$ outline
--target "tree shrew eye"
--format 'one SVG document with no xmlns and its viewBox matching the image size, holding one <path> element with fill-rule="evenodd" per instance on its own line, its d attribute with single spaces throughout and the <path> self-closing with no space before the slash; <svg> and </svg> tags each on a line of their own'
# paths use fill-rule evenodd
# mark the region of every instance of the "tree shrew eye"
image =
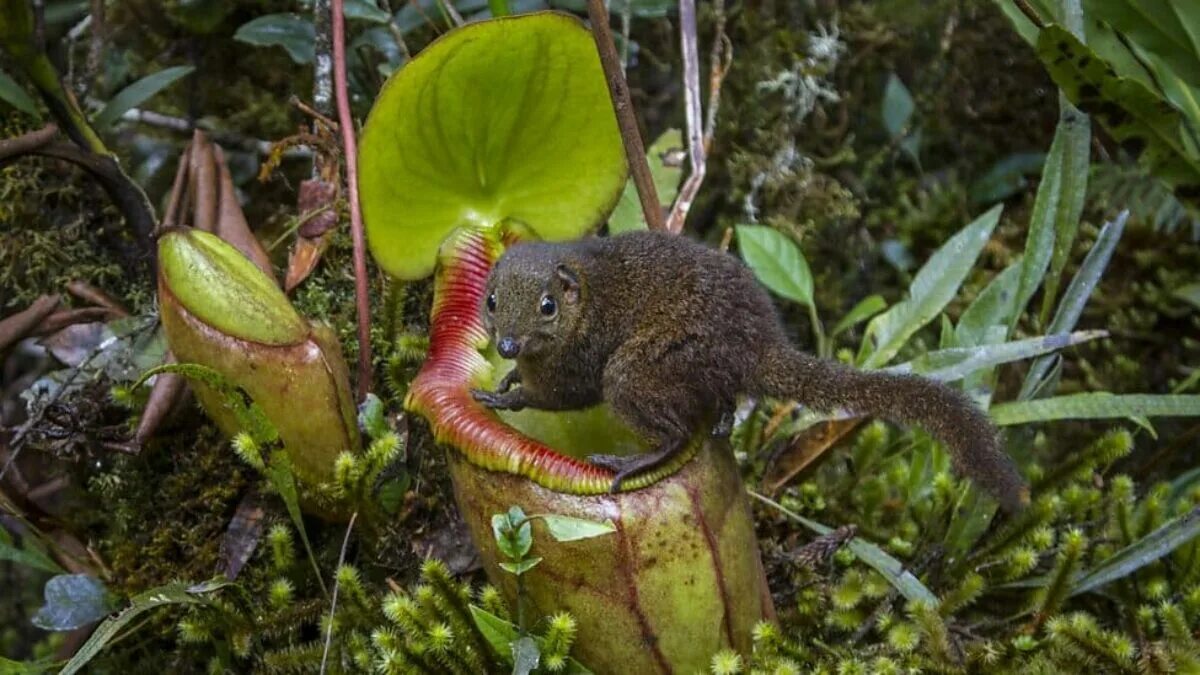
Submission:
<svg viewBox="0 0 1200 675">
<path fill-rule="evenodd" d="M 486 307 L 489 313 L 494 313 L 497 305 L 496 300 L 496 295 L 494 291 L 487 296 L 486 301 Z"/>
<path fill-rule="evenodd" d="M 553 297 L 548 295 L 544 295 L 541 300 L 540 305 L 541 314 L 547 317 L 554 316 L 557 310 L 557 304 Z"/>
</svg>

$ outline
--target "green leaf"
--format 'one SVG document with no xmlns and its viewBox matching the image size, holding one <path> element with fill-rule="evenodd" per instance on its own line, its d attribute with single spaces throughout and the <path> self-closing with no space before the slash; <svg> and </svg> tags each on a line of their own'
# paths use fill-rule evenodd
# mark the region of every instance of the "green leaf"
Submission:
<svg viewBox="0 0 1200 675">
<path fill-rule="evenodd" d="M 1048 329 L 1052 333 L 1068 332 L 1075 327 L 1089 298 L 1104 272 L 1121 237 L 1129 212 L 1124 210 L 1115 220 L 1105 224 L 1065 292 Z M 1035 362 L 1027 373 L 1017 400 L 1025 400 L 1033 397 L 1035 391 L 1040 389 L 1056 357 L 1046 357 Z"/>
<path fill-rule="evenodd" d="M 1115 418 L 1175 416 L 1200 416 L 1200 395 L 1111 394 L 1104 392 L 1093 392 L 1033 400 L 1009 402 L 995 405 L 990 411 L 994 424 L 1004 426 L 1067 419 L 1110 419 Z"/>
<path fill-rule="evenodd" d="M 507 513 L 492 515 L 492 521 L 493 535 L 500 551 L 508 557 L 514 560 L 520 560 L 530 551 L 532 544 L 532 528 L 531 524 L 520 507 L 512 506 Z"/>
<path fill-rule="evenodd" d="M 674 161 L 668 165 L 667 160 L 675 151 L 683 149 L 682 133 L 677 129 L 667 129 L 652 145 L 646 153 L 647 159 L 659 199 L 664 207 L 672 204 L 678 191 L 683 172 L 682 162 Z M 647 229 L 635 183 L 631 178 L 627 182 L 621 197 L 608 220 L 608 230 L 610 234 Z"/>
<path fill-rule="evenodd" d="M 6 73 L 0 70 L 0 99 L 20 111 L 33 116 L 39 116 L 36 104 L 32 97 L 14 80 Z"/>
<path fill-rule="evenodd" d="M 997 205 L 969 224 L 937 250 L 916 275 L 909 289 L 909 297 L 873 319 L 868 325 L 864 342 L 872 342 L 875 348 L 866 358 L 863 366 L 876 369 L 891 360 L 914 333 L 936 317 L 957 293 L 999 220 L 1002 207 Z"/>
<path fill-rule="evenodd" d="M 441 37 L 388 79 L 363 128 L 359 166 L 361 198 L 371 252 L 384 270 L 403 279 L 418 279 L 433 271 L 439 245 L 451 230 L 460 226 L 488 226 L 514 220 L 545 240 L 570 240 L 600 225 L 616 203 L 625 184 L 627 169 L 616 121 L 592 36 L 577 19 L 560 13 L 536 13 L 466 24 Z"/>
<path fill-rule="evenodd" d="M 358 424 L 371 439 L 378 439 L 392 431 L 387 422 L 385 409 L 382 401 L 373 393 L 369 393 L 359 407 L 358 416 Z"/>
<path fill-rule="evenodd" d="M 481 633 L 497 654 L 511 654 L 510 645 L 520 638 L 520 631 L 515 625 L 475 605 L 470 605 L 470 610 L 474 623 Z M 591 671 L 575 660 L 568 656 L 566 669 L 561 672 L 565 675 L 590 675 Z M 534 634 L 533 638 L 540 647 L 544 647 L 544 639 Z"/>
<path fill-rule="evenodd" d="M 976 370 L 1027 359 L 1107 336 L 1107 331 L 1093 330 L 1023 339 L 999 344 L 983 344 L 972 347 L 958 347 L 929 352 L 911 361 L 886 368 L 882 372 L 901 374 L 915 373 L 940 381 L 952 381 L 964 378 Z"/>
<path fill-rule="evenodd" d="M 498 565 L 503 569 L 513 574 L 518 576 L 526 572 L 534 567 L 542 561 L 542 557 L 536 557 L 532 558 L 526 558 L 516 562 L 499 562 Z"/>
<path fill-rule="evenodd" d="M 610 518 L 600 522 L 568 516 L 553 514 L 545 514 L 534 517 L 540 518 L 544 522 L 555 540 L 561 542 L 566 542 L 592 538 L 606 535 L 616 531 L 616 526 Z"/>
<path fill-rule="evenodd" d="M 1138 80 L 1117 76 L 1098 55 L 1061 27 L 1050 24 L 1038 36 L 1037 52 L 1052 78 L 1072 102 L 1102 124 L 1117 141 L 1141 162 L 1146 169 L 1172 186 L 1177 197 L 1194 205 L 1200 200 L 1200 158 L 1190 151 L 1183 135 L 1184 119 L 1177 110 Z"/>
<path fill-rule="evenodd" d="M 1059 127 L 1065 135 L 1064 149 L 1060 169 L 1062 176 L 1058 183 L 1060 193 L 1054 217 L 1054 232 L 1053 253 L 1044 281 L 1043 306 L 1040 316 L 1043 323 L 1048 316 L 1057 296 L 1061 277 L 1076 238 L 1087 193 L 1091 136 L 1090 120 L 1067 102 L 1062 101 Z"/>
<path fill-rule="evenodd" d="M 855 536 L 848 544 L 851 551 L 863 562 L 874 569 L 883 576 L 909 601 L 936 603 L 936 596 L 900 562 L 875 545 Z M 832 528 L 802 516 L 784 507 L 778 503 L 754 491 L 747 491 L 751 496 L 777 509 L 782 513 L 813 531 L 823 535 L 832 532 Z"/>
<path fill-rule="evenodd" d="M 813 281 L 809 267 L 799 247 L 785 235 L 770 227 L 758 225 L 737 225 L 738 248 L 741 255 L 760 282 L 779 295 L 810 308 L 813 304 Z"/>
<path fill-rule="evenodd" d="M 539 666 L 541 653 L 536 641 L 531 636 L 525 636 L 518 639 L 511 644 L 511 651 L 513 662 L 513 675 L 528 675 Z"/>
<path fill-rule="evenodd" d="M 967 347 L 982 344 L 985 337 L 993 326 L 1000 325 L 1007 326 L 1015 308 L 1016 295 L 1023 263 L 1022 258 L 1015 261 L 992 279 L 961 315 L 955 330 L 956 341 L 960 346 Z"/>
<path fill-rule="evenodd" d="M 877 294 L 866 297 L 858 302 L 834 327 L 829 337 L 833 338 L 855 325 L 872 317 L 887 308 L 887 304 L 883 297 Z"/>
<path fill-rule="evenodd" d="M 255 441 L 264 444 L 276 442 L 279 437 L 277 430 L 259 406 L 252 401 L 243 391 L 214 369 L 199 364 L 189 363 L 168 363 L 150 369 L 143 373 L 131 387 L 132 391 L 143 385 L 150 377 L 162 373 L 178 374 L 211 387 L 221 395 L 223 404 L 233 413 L 240 428 L 250 434 Z"/>
<path fill-rule="evenodd" d="M 1115 553 L 1095 568 L 1082 575 L 1073 586 L 1072 594 L 1087 592 L 1103 585 L 1124 577 L 1161 558 L 1200 535 L 1200 507 L 1196 507 L 1186 514 L 1170 521 L 1141 539 Z"/>
<path fill-rule="evenodd" d="M 881 112 L 885 128 L 894 139 L 905 135 L 910 121 L 915 110 L 915 105 L 908 89 L 895 73 L 891 73 L 888 78 L 883 95 Z"/>
<path fill-rule="evenodd" d="M 1026 176 L 1035 175 L 1041 172 L 1046 161 L 1046 154 L 1039 152 L 1022 152 L 1008 155 L 998 161 L 984 174 L 972 182 L 968 190 L 969 199 L 974 204 L 980 206 L 988 206 L 1005 199 L 1021 191 L 1027 184 Z"/>
<path fill-rule="evenodd" d="M 1086 178 L 1090 133 L 1088 119 L 1074 110 L 1063 109 L 1044 168 L 1032 211 L 1015 304 L 1009 320 L 1010 333 L 1043 280 L 1055 254 L 1057 239 L 1074 238 L 1086 191 Z"/>
<path fill-rule="evenodd" d="M 30 538 L 26 537 L 26 547 L 18 548 L 13 542 L 12 537 L 4 527 L 0 527 L 0 560 L 5 560 L 55 574 L 61 574 L 65 571 L 55 562 L 43 552 L 30 546 Z"/>
<path fill-rule="evenodd" d="M 1189 33 L 1177 12 L 1195 14 L 1194 2 L 1175 0 L 1085 0 L 1084 7 L 1090 17 L 1107 23 L 1138 46 L 1152 53 L 1166 62 L 1170 70 L 1194 86 L 1200 86 L 1200 46 L 1196 41 L 1200 36 Z M 1191 19 L 1194 23 L 1197 19 L 1192 15 Z"/>
<path fill-rule="evenodd" d="M 325 584 L 307 535 L 299 503 L 299 497 L 293 472 L 287 456 L 283 451 L 275 451 L 272 455 L 267 468 L 267 476 L 272 486 L 284 501 L 287 512 L 299 534 L 316 577 L 323 592 L 328 593 Z"/>
<path fill-rule="evenodd" d="M 106 616 L 110 610 L 105 586 L 99 579 L 85 574 L 61 574 L 48 580 L 44 589 L 45 605 L 39 609 L 32 620 L 33 624 L 47 631 L 69 631 L 98 621 Z"/>
<path fill-rule="evenodd" d="M 382 9 L 372 0 L 344 0 L 343 10 L 345 18 L 353 20 L 362 20 L 373 23 L 382 24 L 386 24 L 391 20 L 391 15 Z"/>
<path fill-rule="evenodd" d="M 214 581 L 195 585 L 180 583 L 169 584 L 141 593 L 134 597 L 129 607 L 100 624 L 87 641 L 76 653 L 63 669 L 60 675 L 72 675 L 82 669 L 93 658 L 128 624 L 139 615 L 151 609 L 169 604 L 207 604 L 208 600 L 202 596 L 229 585 L 227 581 Z"/>
<path fill-rule="evenodd" d="M 177 66 L 164 69 L 143 78 L 126 87 L 116 94 L 100 111 L 93 119 L 93 126 L 99 130 L 110 128 L 125 112 L 145 102 L 194 70 L 193 66 Z"/>
<path fill-rule="evenodd" d="M 235 40 L 257 46 L 279 46 L 284 48 L 295 63 L 302 65 L 311 63 L 315 57 L 315 29 L 311 21 L 296 14 L 288 13 L 281 13 L 262 16 L 248 22 L 239 27 L 234 36 Z"/>
</svg>

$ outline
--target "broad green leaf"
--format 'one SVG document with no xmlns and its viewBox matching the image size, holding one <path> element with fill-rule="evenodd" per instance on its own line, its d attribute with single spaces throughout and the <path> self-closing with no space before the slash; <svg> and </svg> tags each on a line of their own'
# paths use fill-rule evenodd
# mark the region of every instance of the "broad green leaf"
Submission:
<svg viewBox="0 0 1200 675">
<path fill-rule="evenodd" d="M 885 309 L 887 304 L 883 297 L 876 294 L 867 297 L 857 303 L 834 327 L 830 335 L 831 338 L 835 337 L 853 326 L 874 316 Z"/>
<path fill-rule="evenodd" d="M 474 623 L 496 654 L 511 654 L 510 645 L 519 639 L 520 633 L 517 627 L 511 623 L 475 605 L 470 605 L 470 611 Z M 591 671 L 575 660 L 568 656 L 566 668 L 561 672 L 565 675 L 590 675 Z M 534 634 L 533 638 L 540 646 L 544 646 L 544 639 Z"/>
<path fill-rule="evenodd" d="M 18 110 L 27 114 L 37 116 L 38 112 L 36 104 L 32 97 L 15 81 L 6 73 L 0 70 L 0 99 Z"/>
<path fill-rule="evenodd" d="M 566 542 L 592 538 L 616 532 L 616 526 L 610 518 L 602 522 L 598 522 L 585 519 L 553 514 L 538 515 L 546 525 L 555 541 Z"/>
<path fill-rule="evenodd" d="M 909 601 L 936 603 L 936 596 L 900 562 L 875 545 L 855 536 L 847 545 L 858 558 L 881 574 Z M 832 532 L 832 528 L 802 516 L 786 508 L 774 501 L 753 491 L 747 491 L 751 496 L 778 510 L 782 513 L 811 530 L 822 535 Z"/>
<path fill-rule="evenodd" d="M 181 583 L 172 583 L 141 593 L 134 597 L 129 607 L 100 624 L 91 636 L 64 667 L 60 675 L 73 675 L 85 666 L 127 625 L 135 618 L 148 610 L 168 604 L 204 604 L 209 601 L 202 596 L 227 586 L 230 582 L 216 581 L 192 585 Z"/>
<path fill-rule="evenodd" d="M 1098 55 L 1061 27 L 1052 25 L 1043 29 L 1038 39 L 1038 54 L 1055 82 L 1073 103 L 1099 121 L 1124 148 L 1139 159 L 1146 169 L 1172 186 L 1177 197 L 1194 205 L 1200 200 L 1200 157 L 1189 151 L 1183 136 L 1183 119 L 1178 111 L 1138 80 L 1117 76 Z"/>
<path fill-rule="evenodd" d="M 1176 11 L 1196 12 L 1190 0 L 1084 0 L 1084 6 L 1089 16 L 1107 23 L 1140 47 L 1165 60 L 1172 71 L 1193 85 L 1200 86 L 1200 45 L 1195 41 L 1198 36 L 1190 35 Z"/>
<path fill-rule="evenodd" d="M 345 0 L 343 5 L 344 11 L 344 16 L 348 19 L 357 19 L 379 24 L 386 24 L 391 19 L 391 15 L 376 4 L 375 0 Z"/>
<path fill-rule="evenodd" d="M 248 22 L 239 27 L 234 36 L 235 40 L 257 46 L 279 46 L 284 48 L 295 63 L 303 65 L 313 62 L 315 55 L 315 29 L 311 21 L 296 14 L 288 13 L 281 13 L 262 16 Z"/>
<path fill-rule="evenodd" d="M 1123 232 L 1128 215 L 1124 210 L 1115 220 L 1105 224 L 1068 287 L 1048 328 L 1051 333 L 1067 332 L 1075 327 L 1087 302 L 1107 266 Z M 1017 399 L 1022 400 L 1032 398 L 1035 390 L 1040 388 L 1056 357 L 1048 357 L 1039 360 L 1032 365 L 1023 383 Z"/>
<path fill-rule="evenodd" d="M 164 69 L 143 78 L 126 87 L 116 94 L 100 111 L 93 119 L 93 124 L 99 131 L 110 127 L 127 111 L 145 102 L 194 70 L 193 66 L 177 66 Z"/>
<path fill-rule="evenodd" d="M 33 624 L 47 631 L 69 631 L 98 621 L 106 616 L 110 610 L 105 586 L 99 579 L 85 574 L 61 574 L 48 580 L 44 589 L 45 605 L 39 609 L 32 620 Z"/>
<path fill-rule="evenodd" d="M 667 129 L 652 145 L 646 153 L 647 159 L 658 196 L 664 207 L 672 204 L 678 191 L 683 172 L 682 162 L 675 161 L 668 165 L 667 161 L 671 152 L 683 148 L 682 133 L 677 129 Z M 630 178 L 608 221 L 608 230 L 611 235 L 627 231 L 647 229 L 635 183 Z"/>
<path fill-rule="evenodd" d="M 955 329 L 956 340 L 960 346 L 967 347 L 982 344 L 990 328 L 997 325 L 1007 326 L 1014 311 L 1017 289 L 1023 264 L 1023 258 L 1015 261 L 993 278 L 963 312 Z"/>
<path fill-rule="evenodd" d="M 738 225 L 736 228 L 739 252 L 759 281 L 781 296 L 810 308 L 813 303 L 813 281 L 809 267 L 800 249 L 792 240 L 773 228 L 759 225 Z"/>
<path fill-rule="evenodd" d="M 913 373 L 941 381 L 953 381 L 963 378 L 977 370 L 1035 357 L 1109 335 L 1106 331 L 1093 330 L 1031 338 L 997 344 L 982 344 L 972 347 L 960 347 L 939 350 L 927 353 L 911 361 L 886 368 L 880 371 L 898 374 Z"/>
<path fill-rule="evenodd" d="M 514 560 L 522 559 L 530 550 L 532 545 L 532 526 L 520 507 L 514 506 L 505 514 L 494 514 L 491 521 L 494 538 L 501 553 Z"/>
<path fill-rule="evenodd" d="M 327 593 L 325 584 L 307 535 L 299 503 L 299 497 L 293 472 L 287 456 L 283 451 L 275 451 L 272 455 L 267 468 L 267 476 L 272 486 L 283 500 L 288 513 L 299 534 L 314 572 L 322 591 Z"/>
<path fill-rule="evenodd" d="M 55 574 L 61 574 L 65 571 L 43 552 L 31 546 L 27 536 L 25 546 L 20 548 L 15 545 L 11 536 L 4 527 L 0 527 L 0 560 L 5 560 Z"/>
<path fill-rule="evenodd" d="M 542 561 L 542 557 L 524 558 L 518 562 L 499 562 L 498 565 L 506 571 L 518 576 L 528 571 L 537 565 Z"/>
<path fill-rule="evenodd" d="M 384 270 L 404 279 L 422 278 L 433 270 L 439 244 L 453 228 L 466 225 L 489 226 L 511 219 L 545 240 L 572 239 L 599 225 L 615 205 L 625 183 L 627 168 L 613 110 L 592 36 L 576 18 L 556 13 L 536 13 L 466 24 L 434 42 L 387 81 L 363 129 L 359 166 L 361 198 L 371 252 Z"/>
<path fill-rule="evenodd" d="M 1088 119 L 1068 106 L 1063 106 L 1053 142 L 1047 157 L 1030 220 L 1015 304 L 1009 319 L 1010 333 L 1043 280 L 1055 254 L 1057 241 L 1069 237 L 1073 241 L 1086 191 L 1086 179 L 1090 131 Z"/>
<path fill-rule="evenodd" d="M 875 349 L 865 358 L 864 367 L 876 368 L 891 360 L 914 333 L 936 317 L 957 293 L 999 220 L 1002 207 L 997 205 L 976 219 L 939 248 L 916 275 L 909 289 L 909 297 L 873 319 L 868 325 L 864 342 L 871 341 Z"/>
<path fill-rule="evenodd" d="M 1061 276 L 1077 236 L 1087 192 L 1091 138 L 1090 119 L 1067 102 L 1062 100 L 1059 127 L 1065 135 L 1064 151 L 1060 167 L 1062 177 L 1058 184 L 1061 191 L 1054 219 L 1055 232 L 1052 257 L 1044 281 L 1043 306 L 1040 316 L 1043 323 L 1049 315 L 1058 293 Z"/>
<path fill-rule="evenodd" d="M 904 136 L 915 109 L 915 104 L 908 89 L 895 73 L 891 73 L 886 83 L 882 101 L 882 108 L 881 113 L 885 128 L 894 139 Z"/>
<path fill-rule="evenodd" d="M 1113 394 L 1104 392 L 1093 392 L 1041 399 L 1010 402 L 995 405 L 989 410 L 994 423 L 1001 426 L 1067 419 L 1109 419 L 1116 418 L 1174 416 L 1200 416 L 1200 395 Z"/>
</svg>

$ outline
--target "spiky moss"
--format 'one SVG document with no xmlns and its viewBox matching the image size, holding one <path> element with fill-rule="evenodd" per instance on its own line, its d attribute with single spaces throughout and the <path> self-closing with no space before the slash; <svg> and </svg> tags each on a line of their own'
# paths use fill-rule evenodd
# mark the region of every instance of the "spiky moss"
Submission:
<svg viewBox="0 0 1200 675">
<path fill-rule="evenodd" d="M 1200 544 L 1194 539 L 1160 560 L 1102 588 L 1104 596 L 1070 593 L 1073 574 L 1093 567 L 1176 516 L 1200 506 L 1200 491 L 1192 484 L 1138 486 L 1133 479 L 1118 473 L 1138 438 L 1118 429 L 1092 438 L 1087 444 L 1048 446 L 1043 439 L 1033 451 L 1042 460 L 1034 470 L 1036 502 L 1022 515 L 975 535 L 964 558 L 949 555 L 962 531 L 950 524 L 964 486 L 941 472 L 945 459 L 918 441 L 915 449 L 881 424 L 864 426 L 843 461 L 824 463 L 804 484 L 786 489 L 782 503 L 820 521 L 861 523 L 860 532 L 901 560 L 939 599 L 937 606 L 914 606 L 846 550 L 812 569 L 797 563 L 793 552 L 806 538 L 768 509 L 758 509 L 758 523 L 767 540 L 766 557 L 783 627 L 761 626 L 755 633 L 755 652 L 745 671 L 751 672 L 904 672 L 1083 672 L 1085 662 L 1101 672 L 1185 672 L 1196 667 L 1200 621 Z M 1158 670 L 1136 670 L 1131 664 L 1157 664 Z M 810 494 L 818 485 L 822 500 Z"/>
</svg>

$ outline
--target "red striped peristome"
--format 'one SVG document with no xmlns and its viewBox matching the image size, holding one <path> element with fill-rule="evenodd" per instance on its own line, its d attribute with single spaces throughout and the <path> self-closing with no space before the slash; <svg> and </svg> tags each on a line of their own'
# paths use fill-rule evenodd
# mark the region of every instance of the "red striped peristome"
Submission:
<svg viewBox="0 0 1200 675">
<path fill-rule="evenodd" d="M 427 418 L 437 441 L 454 447 L 471 463 L 486 469 L 521 475 L 548 489 L 580 495 L 607 493 L 614 473 L 559 452 L 504 423 L 496 414 L 473 399 L 469 390 L 490 385 L 493 367 L 482 354 L 489 341 L 479 309 L 490 269 L 503 252 L 505 243 L 512 243 L 515 234 L 502 224 L 487 227 L 462 227 L 451 233 L 441 246 L 436 274 L 428 356 L 422 368 L 410 386 L 404 407 Z M 698 444 L 694 442 L 691 447 L 657 470 L 625 480 L 622 491 L 642 488 L 676 471 L 695 454 Z"/>
</svg>

